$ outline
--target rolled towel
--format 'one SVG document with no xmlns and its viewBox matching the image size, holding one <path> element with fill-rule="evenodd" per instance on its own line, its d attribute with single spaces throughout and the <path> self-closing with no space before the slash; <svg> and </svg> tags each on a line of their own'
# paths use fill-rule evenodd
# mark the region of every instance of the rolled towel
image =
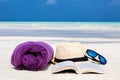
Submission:
<svg viewBox="0 0 120 80">
<path fill-rule="evenodd" d="M 25 42 L 18 45 L 15 49 L 12 55 L 11 59 L 11 63 L 14 67 L 15 66 L 16 69 L 20 69 L 24 70 L 22 69 L 31 70 L 40 70 L 46 67 L 49 61 L 52 59 L 53 55 L 54 52 L 52 47 L 48 44 L 44 42 L 42 42 L 38 41 L 40 42 L 27 41 L 29 42 Z"/>
</svg>

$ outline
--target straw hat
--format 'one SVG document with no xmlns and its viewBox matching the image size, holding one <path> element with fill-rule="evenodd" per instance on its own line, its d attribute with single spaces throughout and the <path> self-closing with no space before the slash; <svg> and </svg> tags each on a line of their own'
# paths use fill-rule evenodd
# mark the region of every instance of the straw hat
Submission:
<svg viewBox="0 0 120 80">
<path fill-rule="evenodd" d="M 56 53 L 54 57 L 56 59 L 65 60 L 66 59 L 70 59 L 84 57 L 86 52 L 86 51 L 81 43 L 77 42 L 65 42 L 67 43 L 62 43 L 57 45 L 56 48 Z M 53 58 L 53 63 L 55 61 Z"/>
</svg>

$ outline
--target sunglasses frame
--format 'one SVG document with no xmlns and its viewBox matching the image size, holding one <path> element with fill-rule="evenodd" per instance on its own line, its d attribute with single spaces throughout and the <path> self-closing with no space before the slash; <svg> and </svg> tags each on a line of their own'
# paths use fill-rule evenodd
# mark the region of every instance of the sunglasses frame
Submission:
<svg viewBox="0 0 120 80">
<path fill-rule="evenodd" d="M 101 64 L 105 65 L 107 63 L 107 60 L 101 55 L 93 50 L 95 50 L 87 49 L 86 54 L 87 54 L 86 57 L 88 57 L 90 59 L 94 61 L 99 62 Z M 93 57 L 88 54 L 88 51 L 91 51 L 97 54 L 97 56 Z M 100 58 L 100 56 L 103 57 L 105 61 L 105 63 L 102 62 Z M 98 58 L 99 60 L 95 59 L 95 57 L 97 57 L 98 56 Z M 89 55 L 87 56 L 87 55 Z M 90 56 L 90 57 L 89 57 Z"/>
</svg>

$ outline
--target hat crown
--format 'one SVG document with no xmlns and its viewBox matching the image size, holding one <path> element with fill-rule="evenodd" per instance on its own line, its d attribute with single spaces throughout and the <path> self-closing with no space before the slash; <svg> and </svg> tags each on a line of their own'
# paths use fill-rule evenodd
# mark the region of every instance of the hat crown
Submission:
<svg viewBox="0 0 120 80">
<path fill-rule="evenodd" d="M 84 57 L 85 53 L 85 50 L 82 44 L 78 42 L 72 42 L 70 43 L 69 41 L 68 43 L 64 43 L 60 44 L 57 45 L 56 50 L 55 58 L 60 59 L 68 59 L 73 58 Z"/>
</svg>

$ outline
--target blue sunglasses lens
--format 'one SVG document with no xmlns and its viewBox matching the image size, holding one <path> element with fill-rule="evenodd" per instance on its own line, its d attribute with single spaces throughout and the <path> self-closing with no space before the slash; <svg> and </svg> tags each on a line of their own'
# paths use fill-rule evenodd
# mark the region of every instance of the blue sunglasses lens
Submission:
<svg viewBox="0 0 120 80">
<path fill-rule="evenodd" d="M 87 55 L 91 57 L 96 57 L 97 55 L 97 53 L 91 50 L 87 50 Z"/>
<path fill-rule="evenodd" d="M 106 64 L 107 62 L 107 61 L 103 56 L 92 50 L 89 49 L 86 51 L 88 56 L 91 57 L 92 60 L 100 62 L 102 64 Z M 99 59 L 98 61 L 96 58 L 98 55 L 99 57 L 98 56 Z"/>
<path fill-rule="evenodd" d="M 99 56 L 100 61 L 102 64 L 106 64 L 107 63 L 106 59 L 102 56 Z"/>
</svg>

